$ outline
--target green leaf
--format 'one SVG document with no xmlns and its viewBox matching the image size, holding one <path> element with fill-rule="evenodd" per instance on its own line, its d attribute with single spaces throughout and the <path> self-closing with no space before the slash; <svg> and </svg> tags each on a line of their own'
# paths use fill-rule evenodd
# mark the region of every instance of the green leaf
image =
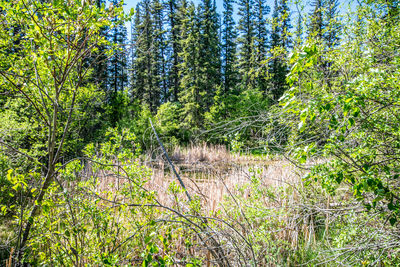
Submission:
<svg viewBox="0 0 400 267">
<path fill-rule="evenodd" d="M 388 204 L 388 209 L 392 211 L 396 209 L 395 204 L 394 206 L 392 202 L 391 202 L 389 203 Z"/>
</svg>

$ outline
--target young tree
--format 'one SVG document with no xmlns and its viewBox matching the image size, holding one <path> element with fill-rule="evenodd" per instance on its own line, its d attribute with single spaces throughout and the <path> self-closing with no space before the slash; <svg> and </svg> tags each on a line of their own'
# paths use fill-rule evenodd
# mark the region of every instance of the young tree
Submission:
<svg viewBox="0 0 400 267">
<path fill-rule="evenodd" d="M 326 51 L 324 45 L 313 42 L 293 54 L 291 61 L 294 65 L 289 76 L 291 87 L 283 99 L 289 113 L 295 116 L 297 125 L 291 129 L 293 145 L 298 148 L 297 159 L 304 163 L 309 156 L 322 155 L 330 161 L 314 164 L 308 177 L 309 181 L 318 181 L 325 190 L 333 194 L 338 188 L 344 189 L 368 210 L 374 210 L 389 222 L 398 228 L 400 216 L 399 165 L 398 159 L 400 134 L 398 130 L 400 109 L 398 105 L 400 98 L 399 82 L 400 57 L 397 51 L 400 43 L 400 16 L 390 16 L 391 11 L 398 14 L 400 7 L 388 1 L 362 1 L 362 5 L 358 8 L 355 18 L 350 18 L 344 25 L 345 29 L 343 37 L 346 41 Z M 327 76 L 321 70 L 320 57 L 331 63 L 330 70 L 341 75 Z"/>
<path fill-rule="evenodd" d="M 17 250 L 18 259 L 22 260 L 22 254 L 26 249 L 30 236 L 31 228 L 35 226 L 35 219 L 41 211 L 41 204 L 52 181 L 56 180 L 59 169 L 60 160 L 63 156 L 69 142 L 73 140 L 74 132 L 78 126 L 76 122 L 84 115 L 83 111 L 79 111 L 79 104 L 95 97 L 95 88 L 86 82 L 90 77 L 91 65 L 87 66 L 88 59 L 99 46 L 107 45 L 105 38 L 98 33 L 105 27 L 113 27 L 110 19 L 122 13 L 122 7 L 116 6 L 108 9 L 100 8 L 85 1 L 74 2 L 54 1 L 50 3 L 42 3 L 38 1 L 22 0 L 18 1 L 0 1 L 0 9 L 5 11 L 0 16 L 0 32 L 1 40 L 0 57 L 1 61 L 0 68 L 1 86 L 18 97 L 12 101 L 28 110 L 32 116 L 26 123 L 39 129 L 40 141 L 46 144 L 43 155 L 35 155 L 25 151 L 16 141 L 17 137 L 15 133 L 11 134 L 11 129 L 3 124 L 0 139 L 0 147 L 5 155 L 19 155 L 30 161 L 27 171 L 20 175 L 26 180 L 24 185 L 33 198 L 29 203 L 29 211 L 19 218 L 20 229 L 17 239 Z M 10 30 L 7 25 L 20 25 L 23 37 L 18 45 L 19 54 L 10 54 L 8 49 L 16 45 L 10 35 Z M 19 110 L 9 110 L 0 112 L 1 118 Z M 20 172 L 17 165 L 13 174 Z M 25 118 L 15 118 L 21 122 Z"/>
</svg>

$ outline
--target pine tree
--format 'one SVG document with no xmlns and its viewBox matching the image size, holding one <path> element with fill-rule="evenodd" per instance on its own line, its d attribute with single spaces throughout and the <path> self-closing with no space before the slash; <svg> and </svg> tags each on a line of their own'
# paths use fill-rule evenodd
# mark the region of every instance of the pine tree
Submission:
<svg viewBox="0 0 400 267">
<path fill-rule="evenodd" d="M 145 56 L 144 58 L 146 46 L 144 47 L 145 43 L 144 42 L 142 33 L 143 23 L 143 12 L 141 6 L 141 4 L 137 4 L 135 14 L 132 33 L 132 50 L 131 77 L 131 94 L 133 98 L 138 100 L 142 102 L 144 99 L 145 89 L 144 91 L 145 69 Z"/>
<path fill-rule="evenodd" d="M 235 41 L 237 37 L 237 33 L 235 27 L 235 22 L 233 18 L 233 0 L 224 0 L 223 24 L 222 29 L 222 64 L 223 86 L 225 95 L 231 91 L 238 81 L 238 75 L 236 67 L 236 55 L 237 49 Z"/>
<path fill-rule="evenodd" d="M 303 40 L 303 30 L 304 32 L 303 25 L 303 18 L 301 14 L 299 9 L 297 11 L 298 13 L 297 18 L 296 29 L 294 35 L 295 33 L 295 41 L 296 45 L 301 45 Z"/>
<path fill-rule="evenodd" d="M 207 110 L 211 107 L 217 86 L 219 86 L 221 81 L 221 58 L 220 51 L 219 28 L 219 18 L 216 9 L 216 5 L 210 0 L 203 0 L 199 7 L 199 15 L 200 36 L 199 43 L 200 47 L 199 68 L 200 73 L 201 91 L 205 93 L 202 97 L 202 103 L 204 109 Z"/>
<path fill-rule="evenodd" d="M 122 91 L 127 81 L 127 76 L 125 71 L 127 64 L 126 54 L 126 50 L 125 46 L 127 38 L 127 32 L 126 28 L 124 24 L 118 22 L 120 18 L 115 16 L 113 19 L 118 25 L 110 30 L 109 37 L 110 40 L 115 47 L 112 55 L 109 62 L 109 90 L 115 92 Z M 120 0 L 113 0 L 111 2 L 114 6 L 118 6 L 120 4 Z"/>
<path fill-rule="evenodd" d="M 251 81 L 250 76 L 250 72 L 254 70 L 255 55 L 255 51 L 254 38 L 255 40 L 254 25 L 255 18 L 254 9 L 254 0 L 240 0 L 238 3 L 239 7 L 238 10 L 239 20 L 237 29 L 240 34 L 238 38 L 239 50 L 239 56 L 238 67 L 240 72 L 243 85 L 247 88 L 250 86 Z"/>
<path fill-rule="evenodd" d="M 292 48 L 293 44 L 293 42 L 291 36 L 291 30 L 292 28 L 290 16 L 290 9 L 288 5 L 288 0 L 280 0 L 279 3 L 279 24 L 282 26 L 280 27 L 281 33 L 281 38 L 280 36 L 281 44 L 282 48 L 286 50 L 287 51 Z"/>
<path fill-rule="evenodd" d="M 267 28 L 266 17 L 271 9 L 267 6 L 266 6 L 263 0 L 256 0 L 255 11 L 256 16 L 255 31 L 255 37 L 256 35 L 255 43 L 257 54 L 257 62 L 260 62 L 265 59 L 266 52 L 267 48 L 267 44 L 268 40 L 267 41 L 268 33 Z"/>
<path fill-rule="evenodd" d="M 327 47 L 331 48 L 338 44 L 338 43 L 340 39 L 340 30 L 341 28 L 340 23 L 338 19 L 338 10 L 339 4 L 338 0 L 326 0 L 325 18 L 326 23 L 325 25 L 326 29 L 324 33 L 323 34 L 323 39 L 325 40 Z"/>
<path fill-rule="evenodd" d="M 159 103 L 160 89 L 157 85 L 157 78 L 155 74 L 157 69 L 156 62 L 154 42 L 155 41 L 154 30 L 154 21 L 152 15 L 152 8 L 150 0 L 144 0 L 141 2 L 142 12 L 142 17 L 141 22 L 139 26 L 140 35 L 140 39 L 138 42 L 138 48 L 140 57 L 137 58 L 141 74 L 139 75 L 143 75 L 143 84 L 136 84 L 137 88 L 142 87 L 143 93 L 142 98 L 143 102 L 149 106 L 151 112 L 155 113 Z"/>
<path fill-rule="evenodd" d="M 327 47 L 330 48 L 338 44 L 340 33 L 340 24 L 338 20 L 338 8 L 339 4 L 338 0 L 316 0 L 312 3 L 313 11 L 310 15 L 310 20 L 308 32 L 309 32 L 309 38 L 317 38 L 319 41 L 324 42 Z"/>
<path fill-rule="evenodd" d="M 110 121 L 114 127 L 121 117 L 119 106 L 120 106 L 118 95 L 118 92 L 122 92 L 127 84 L 127 75 L 126 71 L 127 63 L 127 53 L 125 45 L 127 41 L 127 31 L 125 25 L 121 22 L 119 17 L 115 17 L 111 20 L 117 25 L 109 31 L 109 39 L 113 45 L 113 52 L 111 57 L 108 63 L 108 68 L 107 97 L 111 107 L 111 116 Z M 120 0 L 112 0 L 111 3 L 112 5 L 117 6 L 121 4 Z"/>
<path fill-rule="evenodd" d="M 108 74 L 107 69 L 107 63 L 108 59 L 104 52 L 108 48 L 104 45 L 100 44 L 96 47 L 98 49 L 97 50 L 91 58 L 91 62 L 88 64 L 93 64 L 93 69 L 92 80 L 97 86 L 99 88 L 106 92 L 107 90 L 108 79 L 107 78 Z M 99 35 L 107 39 L 108 33 L 108 27 L 103 27 L 100 32 Z M 105 4 L 105 0 L 96 0 L 96 4 L 99 8 L 100 7 Z"/>
<path fill-rule="evenodd" d="M 168 68 L 168 76 L 170 97 L 171 101 L 178 101 L 180 85 L 179 68 L 180 61 L 179 54 L 181 50 L 180 45 L 180 40 L 181 22 L 179 16 L 179 7 L 176 0 L 168 0 L 167 4 L 168 10 L 168 20 L 169 34 L 168 38 L 169 52 L 169 57 L 168 61 L 171 62 Z M 180 5 L 185 9 L 186 1 Z"/>
<path fill-rule="evenodd" d="M 200 64 L 199 60 L 200 56 L 200 49 L 199 45 L 200 39 L 200 25 L 193 2 L 187 8 L 185 18 L 182 22 L 182 34 L 186 37 L 181 39 L 182 52 L 180 54 L 182 61 L 179 66 L 180 72 L 180 76 L 182 76 L 181 84 L 181 89 L 179 93 L 179 100 L 182 105 L 181 115 L 183 119 L 184 125 L 187 128 L 197 128 L 201 125 L 203 112 L 201 103 L 204 92 L 201 92 L 200 74 Z"/>
<path fill-rule="evenodd" d="M 270 62 L 270 69 L 271 79 L 270 90 L 272 94 L 272 98 L 275 102 L 282 96 L 284 91 L 287 89 L 286 76 L 288 72 L 288 68 L 285 61 L 285 56 L 287 52 L 291 47 L 292 41 L 291 43 L 290 32 L 291 27 L 290 20 L 290 12 L 287 4 L 287 0 L 275 0 L 275 4 L 274 11 L 272 17 L 271 47 L 272 56 L 272 60 Z"/>
<path fill-rule="evenodd" d="M 256 67 L 255 65 L 256 71 L 256 88 L 262 92 L 266 92 L 267 88 L 267 72 L 268 70 L 266 64 L 266 57 L 268 45 L 267 46 L 268 38 L 268 34 L 266 17 L 271 9 L 267 6 L 266 6 L 263 0 L 256 0 L 255 11 L 256 18 L 255 25 L 255 45 L 256 51 L 255 57 L 256 57 L 255 61 Z"/>
<path fill-rule="evenodd" d="M 323 10 L 324 6 L 323 4 L 323 0 L 314 0 L 311 4 L 312 9 L 312 13 L 310 15 L 309 36 L 309 38 L 317 38 L 320 40 L 322 40 L 323 31 L 324 27 L 323 16 Z"/>
<path fill-rule="evenodd" d="M 153 43 L 151 47 L 152 59 L 152 76 L 154 77 L 153 82 L 153 89 L 154 91 L 151 99 L 153 112 L 162 102 L 166 102 L 168 98 L 167 75 L 165 53 L 166 55 L 166 46 L 164 26 L 164 19 L 163 8 L 162 3 L 158 0 L 153 0 L 151 7 L 153 27 Z"/>
</svg>

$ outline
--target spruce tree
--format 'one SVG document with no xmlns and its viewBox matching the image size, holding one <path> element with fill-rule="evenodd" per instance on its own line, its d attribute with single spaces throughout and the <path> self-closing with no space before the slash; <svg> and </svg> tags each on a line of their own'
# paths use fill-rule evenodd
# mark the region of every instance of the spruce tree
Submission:
<svg viewBox="0 0 400 267">
<path fill-rule="evenodd" d="M 288 68 L 286 63 L 285 56 L 291 47 L 292 41 L 291 43 L 290 32 L 291 27 L 290 20 L 290 13 L 289 8 L 287 4 L 287 0 L 275 0 L 274 13 L 273 11 L 272 20 L 271 45 L 272 60 L 270 62 L 270 69 L 269 71 L 271 75 L 270 84 L 270 90 L 272 95 L 272 99 L 276 101 L 281 97 L 286 89 L 287 89 L 286 76 L 288 72 Z"/>
<path fill-rule="evenodd" d="M 140 27 L 141 31 L 141 46 L 139 48 L 143 54 L 140 60 L 142 64 L 142 70 L 144 73 L 143 89 L 144 91 L 143 100 L 149 107 L 151 112 L 156 112 L 158 105 L 158 99 L 160 94 L 159 89 L 156 85 L 156 78 L 154 74 L 154 66 L 155 62 L 154 53 L 154 23 L 152 15 L 152 9 L 150 0 L 143 0 L 142 3 L 143 12 L 143 16 L 142 23 Z"/>
<path fill-rule="evenodd" d="M 281 32 L 280 36 L 281 44 L 282 48 L 286 50 L 287 51 L 289 50 L 293 47 L 293 43 L 291 35 L 291 30 L 292 28 L 290 16 L 290 9 L 288 5 L 288 0 L 279 0 L 279 23 L 281 26 L 280 28 Z"/>
<path fill-rule="evenodd" d="M 266 65 L 266 57 L 268 45 L 268 34 L 266 17 L 270 10 L 269 6 L 266 6 L 263 0 L 256 0 L 255 7 L 255 16 L 256 20 L 255 27 L 255 44 L 256 52 L 255 50 L 256 78 L 256 88 L 262 92 L 266 92 L 267 88 L 267 73 L 268 69 Z"/>
<path fill-rule="evenodd" d="M 337 45 L 338 45 L 340 38 L 340 34 L 341 26 L 338 17 L 338 12 L 339 4 L 338 0 L 326 0 L 325 18 L 326 23 L 325 25 L 326 29 L 324 33 L 323 34 L 323 39 L 325 40 L 327 47 L 331 48 Z"/>
<path fill-rule="evenodd" d="M 143 12 L 141 6 L 141 4 L 137 4 L 135 12 L 135 16 L 133 25 L 132 36 L 131 35 L 133 49 L 132 53 L 131 74 L 131 94 L 133 99 L 138 99 L 141 103 L 144 99 L 144 90 L 145 68 L 145 51 L 146 47 L 144 47 L 145 43 L 144 43 L 142 31 L 143 25 Z"/>
<path fill-rule="evenodd" d="M 328 48 L 332 48 L 334 46 L 338 44 L 340 33 L 340 24 L 338 18 L 338 10 L 339 4 L 338 0 L 314 0 L 313 4 L 312 2 L 313 11 L 310 15 L 310 21 L 308 29 L 309 38 L 316 38 L 320 41 L 324 43 Z"/>
<path fill-rule="evenodd" d="M 127 75 L 126 71 L 127 63 L 127 53 L 125 45 L 127 41 L 127 31 L 125 25 L 121 22 L 121 18 L 116 16 L 117 17 L 112 18 L 116 26 L 109 30 L 109 39 L 113 45 L 112 55 L 108 63 L 108 73 L 107 96 L 109 102 L 111 107 L 111 122 L 114 127 L 118 121 L 121 117 L 119 107 L 120 105 L 118 96 L 118 92 L 122 92 L 127 84 Z M 112 5 L 117 6 L 121 4 L 120 0 L 112 0 L 111 3 Z"/>
<path fill-rule="evenodd" d="M 255 39 L 254 24 L 255 19 L 254 8 L 254 0 L 239 0 L 238 5 L 239 5 L 238 10 L 239 19 L 237 28 L 240 35 L 239 36 L 237 41 L 239 45 L 239 55 L 238 66 L 241 77 L 242 82 L 245 88 L 249 88 L 251 81 L 250 76 L 252 71 L 254 71 L 255 53 L 255 47 L 254 43 Z"/>
<path fill-rule="evenodd" d="M 323 16 L 323 10 L 324 6 L 323 4 L 323 0 L 314 0 L 311 4 L 312 9 L 312 13 L 310 15 L 309 34 L 309 38 L 316 38 L 320 40 L 322 40 L 323 31 L 324 27 Z"/>
<path fill-rule="evenodd" d="M 133 37 L 135 40 L 134 68 L 135 78 L 134 90 L 136 93 L 136 97 L 143 104 L 147 105 L 151 112 L 155 113 L 158 107 L 161 103 L 162 90 L 164 95 L 167 94 L 165 60 L 164 56 L 165 52 L 164 19 L 162 4 L 157 0 L 143 0 L 138 4 L 137 11 L 137 15 L 135 19 L 135 28 Z"/>
<path fill-rule="evenodd" d="M 224 6 L 223 18 L 222 33 L 222 68 L 224 95 L 228 94 L 233 88 L 236 84 L 238 80 L 238 75 L 236 67 L 236 56 L 237 48 L 236 44 L 237 32 L 235 28 L 235 22 L 233 18 L 233 0 L 224 0 L 223 6 Z"/>
<path fill-rule="evenodd" d="M 200 33 L 199 44 L 200 48 L 199 61 L 199 71 L 201 86 L 201 91 L 205 93 L 202 97 L 202 105 L 204 105 L 203 109 L 207 110 L 211 107 L 216 90 L 216 87 L 220 85 L 221 79 L 221 58 L 220 51 L 219 28 L 219 18 L 216 10 L 215 1 L 214 3 L 210 0 L 203 0 L 199 7 L 199 21 Z"/>
<path fill-rule="evenodd" d="M 107 65 L 108 59 L 104 52 L 108 48 L 102 44 L 97 44 L 97 50 L 90 59 L 91 62 L 88 64 L 93 64 L 93 68 L 92 81 L 96 84 L 98 88 L 106 92 L 108 85 L 108 71 L 107 73 L 108 68 Z M 103 27 L 99 33 L 100 36 L 107 38 L 108 34 L 108 27 Z M 105 0 L 96 0 L 96 4 L 99 8 L 103 5 L 105 5 Z"/>
<path fill-rule="evenodd" d="M 255 7 L 255 15 L 256 20 L 255 27 L 255 43 L 257 54 L 257 61 L 260 62 L 265 59 L 266 52 L 267 48 L 267 36 L 268 38 L 267 24 L 266 17 L 271 9 L 267 6 L 266 6 L 263 0 L 256 0 Z"/>
<path fill-rule="evenodd" d="M 168 60 L 170 62 L 170 66 L 168 68 L 168 75 L 170 98 L 171 101 L 178 101 L 179 95 L 180 82 L 179 71 L 179 65 L 180 63 L 179 54 L 181 50 L 180 45 L 180 32 L 181 24 L 179 16 L 179 5 L 177 4 L 177 0 L 168 0 L 167 4 L 168 12 L 168 28 L 169 32 L 168 37 L 169 55 Z"/>
<path fill-rule="evenodd" d="M 301 10 L 300 9 L 298 5 L 296 5 L 297 9 L 297 15 L 296 28 L 294 33 L 295 39 L 295 44 L 297 45 L 301 45 L 303 41 L 303 33 L 304 29 L 303 25 L 304 21 L 303 17 L 301 13 L 303 9 L 303 6 Z"/>
<path fill-rule="evenodd" d="M 167 49 L 166 44 L 165 27 L 164 29 L 165 19 L 163 5 L 159 0 L 153 0 L 152 6 L 152 10 L 154 25 L 154 39 L 153 50 L 152 48 L 154 63 L 153 70 L 153 74 L 155 77 L 155 86 L 159 88 L 158 90 L 160 93 L 157 100 L 158 104 L 168 102 L 168 93 L 167 74 L 166 51 Z"/>
<path fill-rule="evenodd" d="M 193 128 L 199 128 L 203 119 L 203 112 L 202 98 L 205 93 L 201 91 L 202 87 L 200 81 L 200 75 L 201 68 L 199 60 L 200 56 L 200 49 L 199 45 L 200 39 L 200 24 L 197 16 L 195 7 L 192 2 L 186 9 L 185 19 L 182 22 L 182 34 L 186 37 L 181 39 L 181 43 L 182 51 L 179 56 L 183 59 L 179 66 L 180 71 L 179 75 L 183 77 L 180 83 L 181 86 L 179 94 L 179 100 L 182 104 L 181 115 L 183 122 L 183 126 L 188 129 Z"/>
</svg>

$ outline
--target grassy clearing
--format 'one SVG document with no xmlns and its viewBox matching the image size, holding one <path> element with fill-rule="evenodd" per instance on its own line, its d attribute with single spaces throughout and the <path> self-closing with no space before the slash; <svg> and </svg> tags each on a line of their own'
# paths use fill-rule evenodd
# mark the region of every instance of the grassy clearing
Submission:
<svg viewBox="0 0 400 267">
<path fill-rule="evenodd" d="M 288 161 L 267 156 L 263 158 L 230 153 L 224 147 L 203 145 L 175 149 L 172 158 L 193 200 L 189 203 L 165 162 L 159 157 L 154 160 L 137 159 L 118 165 L 114 158 L 112 166 L 92 162 L 62 174 L 64 192 L 60 192 L 56 185 L 49 194 L 49 201 L 35 227 L 35 234 L 30 244 L 30 248 L 35 256 L 34 261 L 53 265 L 69 265 L 80 266 L 88 264 L 179 266 L 292 266 L 300 265 L 313 266 L 391 266 L 398 263 L 399 240 L 396 228 L 390 226 L 375 213 L 367 213 L 362 205 L 346 194 L 345 186 L 335 195 L 329 195 L 316 184 L 308 182 L 306 186 L 302 178 L 306 172 L 297 168 Z M 2 238 L 8 238 L 12 236 L 15 225 L 2 225 Z M 9 238 L 5 252 L 13 247 Z M 6 252 L 2 260 L 9 259 Z"/>
</svg>

